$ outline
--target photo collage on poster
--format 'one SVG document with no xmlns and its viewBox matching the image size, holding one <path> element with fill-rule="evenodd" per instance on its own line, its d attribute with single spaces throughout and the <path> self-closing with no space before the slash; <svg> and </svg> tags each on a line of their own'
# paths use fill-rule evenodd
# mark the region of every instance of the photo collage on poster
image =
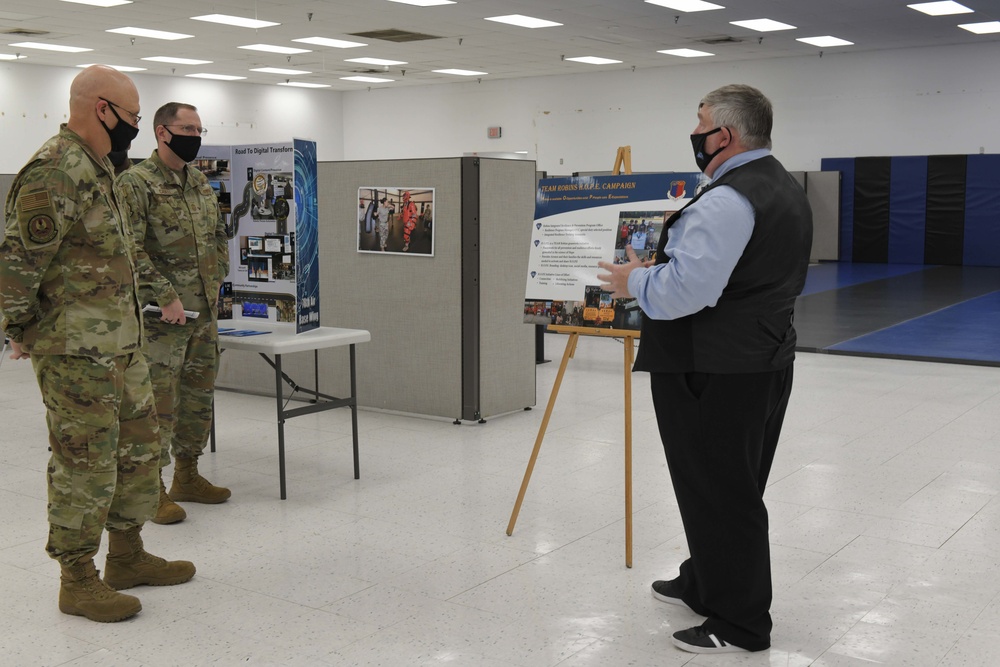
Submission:
<svg viewBox="0 0 1000 667">
<path fill-rule="evenodd" d="M 525 301 L 525 322 L 539 323 L 587 327 L 622 329 L 639 329 L 641 324 L 641 312 L 634 299 L 615 299 L 599 285 L 584 285 L 584 301 Z M 614 264 L 627 263 L 626 245 L 631 245 L 639 259 L 645 261 L 655 261 L 657 244 L 664 220 L 674 211 L 620 211 L 615 239 Z"/>
<path fill-rule="evenodd" d="M 434 253 L 434 188 L 422 187 L 363 187 L 358 189 L 357 217 L 358 221 L 357 251 L 361 253 L 382 253 L 432 257 Z"/>
<path fill-rule="evenodd" d="M 628 262 L 626 247 L 631 246 L 641 261 L 654 262 L 666 219 L 689 202 L 698 174 L 647 174 L 631 176 L 581 177 L 541 180 L 539 186 L 524 309 L 524 323 L 629 330 L 641 329 L 641 309 L 633 298 L 614 299 L 595 276 L 600 272 L 596 265 L 601 260 L 621 264 Z"/>
</svg>

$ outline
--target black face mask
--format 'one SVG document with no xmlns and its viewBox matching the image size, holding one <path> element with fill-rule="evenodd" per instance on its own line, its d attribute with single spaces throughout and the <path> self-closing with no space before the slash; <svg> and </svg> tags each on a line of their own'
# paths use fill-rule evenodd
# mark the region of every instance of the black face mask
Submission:
<svg viewBox="0 0 1000 667">
<path fill-rule="evenodd" d="M 129 147 L 132 141 L 139 134 L 139 129 L 124 121 L 119 115 L 112 104 L 108 101 L 108 107 L 112 112 L 118 121 L 117 125 L 113 128 L 109 129 L 103 120 L 98 119 L 108 134 L 111 141 L 111 152 L 126 151 Z"/>
<path fill-rule="evenodd" d="M 202 140 L 200 136 L 176 135 L 164 126 L 167 132 L 171 135 L 171 139 L 166 145 L 179 158 L 186 163 L 193 161 L 200 150 Z"/>
<path fill-rule="evenodd" d="M 690 135 L 692 145 L 695 157 L 696 163 L 700 171 L 704 172 L 713 159 L 725 149 L 722 147 L 710 154 L 705 155 L 705 146 L 708 136 L 719 132 L 723 129 L 721 126 L 704 133 Z"/>
</svg>

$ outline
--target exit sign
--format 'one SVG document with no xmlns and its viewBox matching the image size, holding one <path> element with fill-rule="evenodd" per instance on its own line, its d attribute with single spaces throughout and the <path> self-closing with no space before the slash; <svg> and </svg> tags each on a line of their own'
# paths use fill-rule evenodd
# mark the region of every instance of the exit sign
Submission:
<svg viewBox="0 0 1000 667">
<path fill-rule="evenodd" d="M 488 127 L 487 132 L 487 136 L 492 139 L 496 139 L 501 137 L 502 129 L 500 126 L 495 126 L 493 127 Z"/>
</svg>

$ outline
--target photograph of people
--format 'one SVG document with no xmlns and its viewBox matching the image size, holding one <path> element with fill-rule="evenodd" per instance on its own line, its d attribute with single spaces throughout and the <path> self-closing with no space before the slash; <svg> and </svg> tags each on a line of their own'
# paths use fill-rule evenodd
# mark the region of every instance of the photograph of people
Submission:
<svg viewBox="0 0 1000 667">
<path fill-rule="evenodd" d="M 359 211 L 357 252 L 434 256 L 434 226 L 433 217 L 435 188 L 419 187 L 363 187 L 358 189 Z"/>
</svg>

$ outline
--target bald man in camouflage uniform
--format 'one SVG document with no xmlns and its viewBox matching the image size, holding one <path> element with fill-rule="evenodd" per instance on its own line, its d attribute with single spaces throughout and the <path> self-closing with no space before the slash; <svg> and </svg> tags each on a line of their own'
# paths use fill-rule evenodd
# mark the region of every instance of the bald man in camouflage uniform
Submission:
<svg viewBox="0 0 1000 667">
<path fill-rule="evenodd" d="M 141 301 L 161 306 L 160 318 L 147 317 L 144 352 L 149 366 L 159 418 L 162 449 L 161 466 L 168 466 L 172 451 L 175 464 L 172 486 L 168 495 L 161 477 L 159 506 L 153 522 L 167 524 L 183 520 L 187 513 L 173 501 L 185 501 L 214 504 L 228 500 L 231 490 L 211 484 L 198 472 L 198 461 L 209 438 L 212 420 L 214 385 L 219 363 L 217 308 L 220 286 L 229 270 L 228 237 L 214 192 L 203 173 L 188 164 L 197 156 L 204 130 L 195 106 L 173 102 L 158 108 L 153 123 L 157 146 L 150 157 L 118 177 L 118 187 L 124 193 L 136 239 Z M 186 318 L 185 310 L 198 312 L 197 318 Z"/>
<path fill-rule="evenodd" d="M 138 128 L 139 94 L 129 77 L 105 66 L 91 66 L 78 75 L 70 87 L 70 120 L 36 152 L 14 180 L 5 205 L 5 233 L 0 248 L 0 308 L 3 329 L 12 341 L 12 359 L 31 358 L 46 409 L 51 455 L 48 466 L 48 554 L 61 565 L 60 611 L 102 622 L 120 621 L 141 611 L 139 599 L 116 591 L 141 584 L 170 585 L 189 581 L 196 571 L 190 561 L 169 562 L 145 552 L 139 531 L 156 510 L 159 438 L 148 370 L 140 349 L 142 326 L 139 319 L 133 238 L 113 192 L 113 167 L 106 154 L 126 147 Z M 105 527 L 109 533 L 109 550 L 103 582 L 93 562 Z"/>
</svg>

